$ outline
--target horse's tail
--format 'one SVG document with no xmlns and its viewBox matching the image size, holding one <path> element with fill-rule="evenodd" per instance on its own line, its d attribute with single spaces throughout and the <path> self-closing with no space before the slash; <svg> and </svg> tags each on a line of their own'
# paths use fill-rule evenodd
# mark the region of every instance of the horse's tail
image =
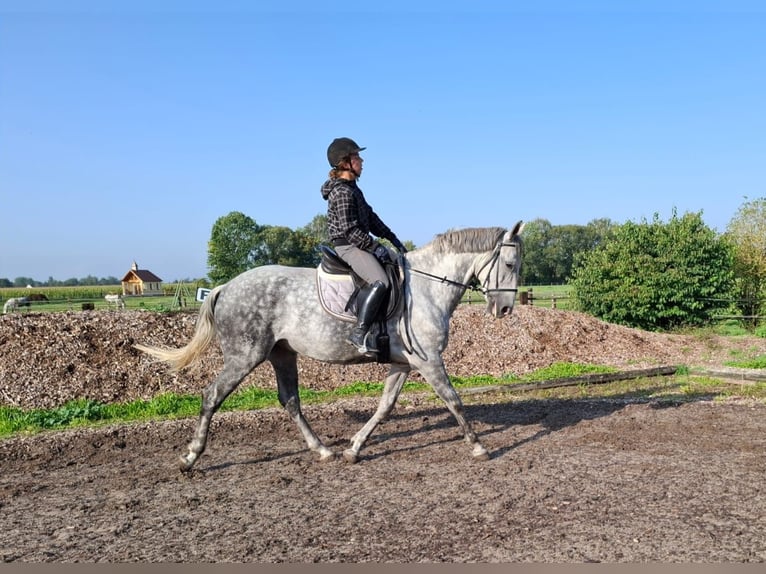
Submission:
<svg viewBox="0 0 766 574">
<path fill-rule="evenodd" d="M 134 345 L 135 348 L 152 356 L 161 361 L 169 363 L 171 372 L 179 371 L 195 362 L 212 341 L 216 333 L 214 319 L 214 309 L 221 286 L 214 289 L 207 295 L 203 304 L 200 309 L 195 331 L 192 339 L 186 346 L 175 349 L 157 347 L 138 344 Z"/>
</svg>

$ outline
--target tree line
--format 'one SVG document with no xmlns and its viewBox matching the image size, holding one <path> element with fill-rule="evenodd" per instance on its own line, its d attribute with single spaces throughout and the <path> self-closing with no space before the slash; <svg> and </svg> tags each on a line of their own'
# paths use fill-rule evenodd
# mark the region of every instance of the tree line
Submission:
<svg viewBox="0 0 766 574">
<path fill-rule="evenodd" d="M 47 281 L 39 281 L 29 277 L 17 277 L 12 281 L 7 278 L 0 278 L 0 288 L 24 288 L 28 286 L 37 287 L 63 287 L 86 286 L 106 286 L 120 284 L 120 279 L 113 276 L 99 278 L 95 276 L 89 275 L 82 278 L 71 278 L 64 280 L 57 280 L 50 276 Z"/>
</svg>

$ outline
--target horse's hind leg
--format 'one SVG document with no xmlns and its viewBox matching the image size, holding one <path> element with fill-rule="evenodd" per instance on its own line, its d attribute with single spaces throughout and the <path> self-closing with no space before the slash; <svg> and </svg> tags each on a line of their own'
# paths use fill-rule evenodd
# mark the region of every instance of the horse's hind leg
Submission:
<svg viewBox="0 0 766 574">
<path fill-rule="evenodd" d="M 188 472 L 205 449 L 208 435 L 209 428 L 212 417 L 229 394 L 233 391 L 249 372 L 252 368 L 246 368 L 241 364 L 236 364 L 225 365 L 223 370 L 213 382 L 207 386 L 203 392 L 201 409 L 196 429 L 192 439 L 187 448 L 187 453 L 180 456 L 180 468 L 182 472 Z"/>
<path fill-rule="evenodd" d="M 291 418 L 296 424 L 301 432 L 310 450 L 317 453 L 322 461 L 334 459 L 335 453 L 323 444 L 311 427 L 301 411 L 300 404 L 298 381 L 297 353 L 278 345 L 270 352 L 269 359 L 274 369 L 276 377 L 280 404 L 284 407 Z"/>
<path fill-rule="evenodd" d="M 358 462 L 358 457 L 360 450 L 379 423 L 387 418 L 391 412 L 395 404 L 410 371 L 409 366 L 397 365 L 392 365 L 384 385 L 384 389 L 376 412 L 360 430 L 351 439 L 351 446 L 343 452 L 343 457 L 347 462 L 354 463 Z"/>
</svg>

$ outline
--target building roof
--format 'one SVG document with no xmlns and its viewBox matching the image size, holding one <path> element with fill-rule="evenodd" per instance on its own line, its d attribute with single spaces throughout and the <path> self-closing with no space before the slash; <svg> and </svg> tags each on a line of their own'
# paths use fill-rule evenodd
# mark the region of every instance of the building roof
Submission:
<svg viewBox="0 0 766 574">
<path fill-rule="evenodd" d="M 144 270 L 138 269 L 136 270 L 132 270 L 127 275 L 133 274 L 143 281 L 146 282 L 162 282 L 162 279 L 157 276 L 149 270 Z"/>
<path fill-rule="evenodd" d="M 143 282 L 162 282 L 162 279 L 157 276 L 149 270 L 142 269 L 138 269 L 138 265 L 135 261 L 132 266 L 130 271 L 123 277 L 122 281 L 128 281 L 131 276 L 135 276 Z"/>
</svg>

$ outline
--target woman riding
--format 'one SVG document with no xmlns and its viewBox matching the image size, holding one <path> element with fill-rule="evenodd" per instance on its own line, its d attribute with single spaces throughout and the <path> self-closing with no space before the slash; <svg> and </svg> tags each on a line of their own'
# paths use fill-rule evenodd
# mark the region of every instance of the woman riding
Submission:
<svg viewBox="0 0 766 574">
<path fill-rule="evenodd" d="M 360 147 L 352 139 L 343 137 L 334 139 L 327 149 L 328 161 L 331 167 L 328 180 L 324 182 L 321 188 L 322 197 L 328 202 L 327 219 L 329 237 L 337 253 L 367 284 L 358 292 L 357 323 L 347 341 L 357 347 L 361 353 L 367 353 L 366 336 L 388 292 L 389 281 L 382 264 L 391 263 L 391 256 L 387 248 L 374 239 L 371 235 L 389 240 L 400 253 L 407 253 L 404 245 L 368 204 L 357 182 L 361 175 L 364 161 L 358 154 L 366 148 Z"/>
</svg>

